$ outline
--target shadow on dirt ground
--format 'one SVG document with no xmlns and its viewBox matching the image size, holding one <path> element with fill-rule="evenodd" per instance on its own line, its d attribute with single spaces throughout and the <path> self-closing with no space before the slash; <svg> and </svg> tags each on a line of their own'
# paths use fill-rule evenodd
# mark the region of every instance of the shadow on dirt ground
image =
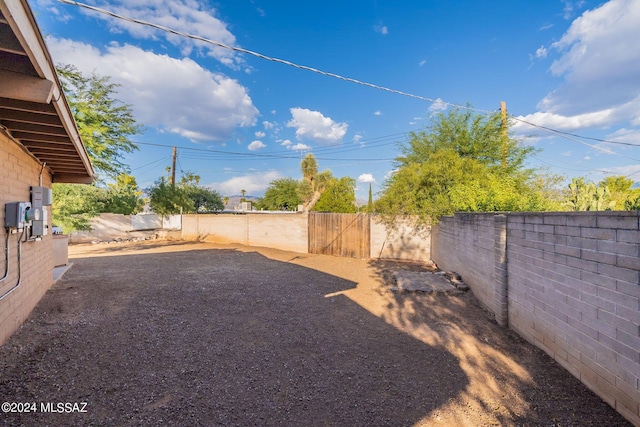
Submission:
<svg viewBox="0 0 640 427">
<path fill-rule="evenodd" d="M 256 253 L 227 250 L 198 250 L 177 252 L 74 259 L 74 268 L 47 294 L 27 322 L 1 350 L 0 396 L 22 402 L 87 402 L 86 414 L 3 414 L 0 420 L 3 425 L 160 425 L 411 425 L 464 389 L 469 384 L 455 357 L 442 348 L 429 346 L 385 323 L 342 295 L 324 296 L 355 287 L 355 283 L 316 270 L 272 260 Z M 432 375 L 434 371 L 447 371 L 446 378 Z"/>
<path fill-rule="evenodd" d="M 461 295 L 453 295 L 392 292 L 382 292 L 387 305 L 380 318 L 432 346 L 443 348 L 459 359 L 460 366 L 467 376 L 469 384 L 456 398 L 440 409 L 445 412 L 477 414 L 479 420 L 483 420 L 482 414 L 492 413 L 500 424 L 519 425 L 630 425 L 623 417 L 541 350 L 530 344 L 514 332 L 499 326 L 491 315 L 469 291 Z M 383 288 L 389 289 L 394 285 L 391 271 L 401 269 L 416 271 L 436 271 L 432 265 L 413 262 L 396 262 L 388 260 L 370 260 L 369 265 L 383 283 Z M 454 418 L 453 421 L 463 423 L 463 419 Z"/>
<path fill-rule="evenodd" d="M 1 425 L 307 425 L 363 426 L 456 425 L 626 425 L 620 416 L 533 347 L 492 323 L 470 294 L 455 297 L 391 294 L 384 279 L 392 264 L 241 247 L 181 243 L 164 246 L 148 244 L 92 249 L 90 253 L 77 252 L 73 268 L 47 293 L 28 320 L 0 350 L 0 397 L 19 402 L 44 402 L 87 402 L 86 413 L 13 413 L 0 415 Z"/>
</svg>

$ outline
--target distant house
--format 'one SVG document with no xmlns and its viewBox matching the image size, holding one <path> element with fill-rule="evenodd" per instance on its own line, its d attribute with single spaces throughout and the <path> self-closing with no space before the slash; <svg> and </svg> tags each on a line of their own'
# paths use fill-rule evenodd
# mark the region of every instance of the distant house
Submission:
<svg viewBox="0 0 640 427">
<path fill-rule="evenodd" d="M 2 222 L 0 229 L 0 344 L 4 343 L 11 334 L 19 327 L 52 284 L 53 260 L 52 253 L 53 241 L 50 204 L 52 183 L 89 183 L 93 182 L 94 171 L 58 79 L 54 65 L 32 12 L 26 0 L 0 0 L 0 218 Z"/>
</svg>

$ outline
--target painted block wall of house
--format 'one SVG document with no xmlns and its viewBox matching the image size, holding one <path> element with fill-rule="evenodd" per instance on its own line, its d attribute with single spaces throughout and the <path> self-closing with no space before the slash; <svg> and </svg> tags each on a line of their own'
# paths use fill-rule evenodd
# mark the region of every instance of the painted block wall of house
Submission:
<svg viewBox="0 0 640 427">
<path fill-rule="evenodd" d="M 49 232 L 41 241 L 26 242 L 22 244 L 21 277 L 21 285 L 0 302 L 0 344 L 4 343 L 13 332 L 24 322 L 45 292 L 51 287 L 53 266 L 52 251 L 52 236 Z M 4 228 L 5 204 L 11 202 L 30 201 L 30 187 L 39 185 L 41 165 L 12 141 L 0 133 L 0 217 L 2 224 L 0 231 L 0 275 L 4 274 L 4 256 L 6 229 Z M 0 296 L 10 289 L 18 282 L 18 267 L 17 244 L 20 234 L 11 234 L 9 240 L 10 257 L 9 262 L 10 272 L 6 280 L 0 283 Z M 51 188 L 51 176 L 44 170 L 42 185 Z M 49 218 L 51 218 L 51 209 L 47 207 Z"/>
</svg>

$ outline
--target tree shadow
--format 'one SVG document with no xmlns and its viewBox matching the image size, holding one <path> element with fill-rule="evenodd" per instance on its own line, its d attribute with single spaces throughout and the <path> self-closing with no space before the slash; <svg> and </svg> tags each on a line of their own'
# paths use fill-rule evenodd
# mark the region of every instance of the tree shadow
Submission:
<svg viewBox="0 0 640 427">
<path fill-rule="evenodd" d="M 392 272 L 396 270 L 433 271 L 432 265 L 415 262 L 398 262 L 391 260 L 370 260 L 369 264 L 375 277 L 379 278 L 382 285 L 378 292 L 384 301 L 384 308 L 377 314 L 385 321 L 430 346 L 444 349 L 459 360 L 459 365 L 467 377 L 468 383 L 455 402 L 451 402 L 438 410 L 449 409 L 450 413 L 461 414 L 470 409 L 479 413 L 490 414 L 486 419 L 478 420 L 478 424 L 525 425 L 630 425 L 623 417 L 541 350 L 527 342 L 513 331 L 499 326 L 490 312 L 486 310 L 470 291 L 460 295 L 455 295 L 391 292 L 390 288 L 394 285 Z M 467 418 L 452 416 L 447 421 L 458 424 L 467 424 Z"/>
<path fill-rule="evenodd" d="M 18 402 L 87 402 L 86 413 L 59 414 L 29 413 L 3 415 L 2 424 L 121 425 L 414 425 L 458 396 L 469 386 L 468 374 L 461 367 L 458 357 L 438 342 L 432 344 L 416 338 L 363 308 L 341 293 L 356 288 L 357 283 L 310 268 L 270 259 L 256 252 L 219 249 L 213 250 L 184 250 L 165 253 L 121 253 L 127 256 L 97 256 L 74 259 L 74 267 L 46 294 L 22 328 L 0 349 L 0 394 Z"/>
</svg>

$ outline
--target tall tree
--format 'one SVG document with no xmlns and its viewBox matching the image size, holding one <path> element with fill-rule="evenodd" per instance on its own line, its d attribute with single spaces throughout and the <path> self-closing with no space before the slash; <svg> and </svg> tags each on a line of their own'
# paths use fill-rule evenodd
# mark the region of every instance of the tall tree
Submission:
<svg viewBox="0 0 640 427">
<path fill-rule="evenodd" d="M 436 221 L 440 216 L 450 214 L 457 210 L 471 211 L 524 210 L 545 210 L 545 199 L 536 191 L 533 184 L 534 172 L 524 167 L 525 160 L 532 152 L 533 148 L 523 146 L 509 136 L 504 141 L 502 121 L 499 113 L 487 116 L 477 114 L 468 109 L 458 108 L 439 114 L 425 131 L 410 134 L 408 141 L 400 147 L 401 156 L 396 159 L 397 171 L 385 182 L 381 196 L 375 207 L 388 215 L 416 215 L 423 221 L 429 220 Z M 506 148 L 506 168 L 503 164 L 503 147 Z"/>
<path fill-rule="evenodd" d="M 55 223 L 62 225 L 65 232 L 90 228 L 90 218 L 106 210 L 115 210 L 123 213 L 130 209 L 125 206 L 131 206 L 132 211 L 137 211 L 140 203 L 136 190 L 129 186 L 122 187 L 117 180 L 118 175 L 127 172 L 128 168 L 122 161 L 124 154 L 134 151 L 138 147 L 128 138 L 140 132 L 142 128 L 136 122 L 129 106 L 121 103 L 114 96 L 117 85 L 110 83 L 109 78 L 95 75 L 88 77 L 81 74 L 74 66 L 66 65 L 57 68 L 63 88 L 78 127 L 80 135 L 99 178 L 111 178 L 116 180 L 115 187 L 109 188 L 107 192 L 96 184 L 89 186 L 81 186 L 70 184 L 53 184 L 53 196 L 52 216 Z"/>
<path fill-rule="evenodd" d="M 303 178 L 299 186 L 298 193 L 302 200 L 303 208 L 305 212 L 311 211 L 317 202 L 325 189 L 327 184 L 334 178 L 330 170 L 326 170 L 322 172 L 318 172 L 317 160 L 313 154 L 310 153 L 305 156 L 301 163 L 301 170 Z"/>
<path fill-rule="evenodd" d="M 63 65 L 57 69 L 66 96 L 78 127 L 80 135 L 83 141 L 93 165 L 98 172 L 110 177 L 116 177 L 119 173 L 127 172 L 128 168 L 122 161 L 124 154 L 132 152 L 138 148 L 129 138 L 142 130 L 135 120 L 129 105 L 123 104 L 114 97 L 118 85 L 111 83 L 109 77 L 93 74 L 89 77 L 85 76 L 72 65 Z"/>
<path fill-rule="evenodd" d="M 145 201 L 142 197 L 142 191 L 139 190 L 135 179 L 132 175 L 124 174 L 120 174 L 116 179 L 115 183 L 111 183 L 107 185 L 106 198 L 104 210 L 106 212 L 128 215 L 135 214 L 142 211 Z"/>
<path fill-rule="evenodd" d="M 343 177 L 338 179 L 334 178 L 327 183 L 325 189 L 313 209 L 315 211 L 341 213 L 353 213 L 357 211 L 355 192 L 356 180 L 349 177 Z"/>
<path fill-rule="evenodd" d="M 224 209 L 224 204 L 222 198 L 218 192 L 204 187 L 199 186 L 200 176 L 194 174 L 186 171 L 177 184 L 171 186 L 169 177 L 161 177 L 150 190 L 150 205 L 152 210 L 159 215 L 168 215 L 180 213 L 193 213 L 216 212 Z"/>
<path fill-rule="evenodd" d="M 297 206 L 302 203 L 298 193 L 299 182 L 292 178 L 281 178 L 271 182 L 263 197 L 257 201 L 256 206 L 259 209 L 274 210 L 293 210 L 297 209 Z"/>
</svg>

